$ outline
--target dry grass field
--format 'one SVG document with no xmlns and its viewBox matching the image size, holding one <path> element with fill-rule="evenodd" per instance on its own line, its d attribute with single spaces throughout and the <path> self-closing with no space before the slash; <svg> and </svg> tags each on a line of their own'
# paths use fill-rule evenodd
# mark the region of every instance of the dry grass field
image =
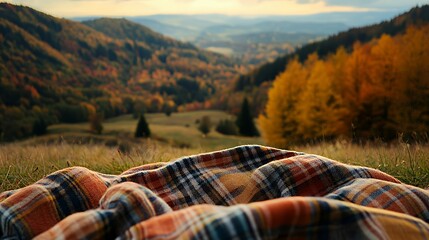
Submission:
<svg viewBox="0 0 429 240">
<path fill-rule="evenodd" d="M 153 139 L 143 140 L 134 139 L 132 135 L 137 121 L 130 116 L 124 116 L 103 122 L 104 128 L 103 135 L 93 135 L 88 132 L 88 123 L 50 126 L 48 135 L 20 142 L 0 145 L 0 192 L 7 190 L 23 187 L 34 182 L 52 172 L 70 166 L 81 166 L 107 174 L 118 174 L 129 168 L 153 162 L 170 161 L 185 156 L 232 147 L 245 144 L 265 144 L 261 138 L 248 138 L 236 136 L 226 136 L 213 131 L 205 137 L 198 133 L 196 120 L 208 114 L 214 122 L 230 117 L 226 113 L 215 111 L 204 111 L 200 112 L 175 114 L 169 117 L 162 114 L 148 114 L 147 119 L 154 135 Z M 425 144 L 410 145 L 400 142 L 389 145 L 381 144 L 356 145 L 348 142 L 339 142 L 335 143 L 321 143 L 316 145 L 300 146 L 291 147 L 292 150 L 321 155 L 345 163 L 370 167 L 378 169 L 392 175 L 405 183 L 425 188 L 429 187 L 429 146 Z"/>
</svg>

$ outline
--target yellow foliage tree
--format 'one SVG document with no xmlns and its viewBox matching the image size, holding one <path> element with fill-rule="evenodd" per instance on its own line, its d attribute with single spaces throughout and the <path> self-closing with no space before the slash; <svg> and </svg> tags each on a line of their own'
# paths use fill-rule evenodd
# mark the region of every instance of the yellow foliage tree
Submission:
<svg viewBox="0 0 429 240">
<path fill-rule="evenodd" d="M 409 28 L 404 36 L 399 39 L 400 53 L 399 64 L 399 79 L 395 89 L 398 99 L 395 106 L 396 109 L 395 120 L 400 123 L 400 132 L 409 135 L 416 133 L 419 134 L 427 134 L 429 123 L 429 65 L 429 24 L 424 27 L 417 28 L 413 27 Z"/>
<path fill-rule="evenodd" d="M 370 57 L 370 48 L 368 45 L 364 45 L 357 43 L 353 46 L 353 51 L 347 60 L 345 67 L 345 74 L 343 98 L 344 106 L 348 109 L 342 117 L 343 120 L 350 128 L 348 136 L 352 138 L 363 138 L 368 137 L 367 130 L 371 120 L 371 114 L 367 104 L 370 103 L 369 98 L 371 87 L 368 71 L 370 71 L 371 66 L 369 61 Z"/>
<path fill-rule="evenodd" d="M 306 83 L 307 75 L 307 71 L 297 59 L 295 59 L 288 64 L 286 71 L 278 76 L 274 82 L 273 86 L 269 92 L 268 102 L 265 111 L 265 115 L 261 114 L 258 121 L 262 131 L 262 135 L 269 145 L 280 147 L 288 147 L 298 139 L 297 132 L 296 103 L 297 103 L 301 92 Z"/>
<path fill-rule="evenodd" d="M 396 138 L 396 131 L 398 123 L 392 118 L 392 104 L 397 101 L 396 96 L 395 85 L 397 84 L 398 74 L 398 57 L 399 59 L 397 43 L 393 38 L 387 35 L 383 35 L 371 49 L 371 58 L 370 60 L 372 68 L 370 70 L 369 74 L 371 86 L 371 97 L 370 95 L 372 118 L 372 135 L 381 137 L 385 140 L 391 140 Z"/>
<path fill-rule="evenodd" d="M 310 74 L 305 87 L 300 95 L 299 101 L 297 107 L 298 113 L 297 117 L 299 122 L 298 133 L 302 136 L 304 140 L 330 139 L 339 135 L 338 120 L 338 114 L 341 109 L 341 96 L 336 90 L 333 76 L 334 74 L 334 64 L 330 61 L 317 60 L 315 63 L 310 66 L 308 70 Z"/>
<path fill-rule="evenodd" d="M 285 147 L 304 141 L 326 139 L 346 138 L 357 140 L 363 140 L 380 139 L 388 141 L 392 140 L 401 132 L 407 137 L 418 137 L 427 136 L 429 129 L 429 25 L 421 27 L 410 27 L 405 34 L 393 37 L 385 35 L 366 44 L 355 43 L 350 54 L 342 46 L 333 54 L 324 59 L 320 59 L 314 54 L 309 56 L 306 62 L 302 64 L 296 59 L 290 62 L 284 72 L 278 76 L 269 92 L 269 96 L 264 115 L 260 115 L 259 122 L 263 136 L 268 144 L 279 147 Z"/>
<path fill-rule="evenodd" d="M 326 67 L 329 71 L 328 75 L 332 78 L 331 83 L 332 92 L 334 101 L 332 106 L 335 110 L 334 114 L 330 116 L 330 127 L 332 132 L 343 138 L 348 138 L 350 131 L 350 124 L 344 121 L 343 116 L 348 115 L 348 109 L 345 104 L 344 97 L 346 81 L 346 66 L 349 55 L 344 47 L 341 47 L 337 49 L 336 53 L 328 57 L 327 63 L 329 63 L 329 67 Z"/>
</svg>

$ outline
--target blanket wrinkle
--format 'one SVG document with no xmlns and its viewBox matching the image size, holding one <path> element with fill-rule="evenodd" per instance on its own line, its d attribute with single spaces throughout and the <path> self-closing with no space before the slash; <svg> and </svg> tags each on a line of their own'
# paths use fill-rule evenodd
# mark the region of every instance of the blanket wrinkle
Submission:
<svg viewBox="0 0 429 240">
<path fill-rule="evenodd" d="M 180 158 L 172 162 L 150 164 L 132 168 L 118 175 L 101 174 L 82 167 L 72 167 L 55 172 L 29 186 L 0 194 L 0 233 L 2 239 L 220 239 L 276 239 L 280 238 L 303 239 L 429 239 L 429 191 L 402 183 L 393 177 L 378 170 L 365 167 L 348 165 L 320 156 L 255 145 L 247 145 L 215 152 Z"/>
</svg>

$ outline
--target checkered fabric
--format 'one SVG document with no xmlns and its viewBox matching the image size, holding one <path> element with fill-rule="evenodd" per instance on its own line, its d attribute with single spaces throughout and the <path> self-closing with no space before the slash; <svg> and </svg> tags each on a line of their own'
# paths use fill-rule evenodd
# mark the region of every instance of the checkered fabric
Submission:
<svg viewBox="0 0 429 240">
<path fill-rule="evenodd" d="M 364 167 L 347 165 L 319 156 L 259 146 L 242 146 L 233 149 L 181 158 L 171 162 L 146 165 L 131 169 L 119 175 L 105 175 L 80 167 L 68 168 L 54 173 L 27 187 L 0 194 L 0 236 L 5 239 L 237 239 L 429 239 L 429 191 L 400 183 L 397 179 L 377 170 Z"/>
</svg>

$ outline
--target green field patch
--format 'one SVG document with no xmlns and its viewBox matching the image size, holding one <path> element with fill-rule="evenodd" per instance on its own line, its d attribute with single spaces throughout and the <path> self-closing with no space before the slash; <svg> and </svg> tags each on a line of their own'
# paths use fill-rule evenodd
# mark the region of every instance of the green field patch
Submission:
<svg viewBox="0 0 429 240">
<path fill-rule="evenodd" d="M 253 138 L 238 136 L 227 136 L 216 132 L 215 127 L 220 120 L 229 119 L 233 119 L 235 117 L 222 111 L 196 111 L 194 112 L 174 113 L 170 116 L 161 113 L 145 114 L 154 139 L 167 143 L 175 147 L 201 149 L 209 151 L 219 149 L 232 147 L 245 144 L 264 144 L 262 138 Z M 132 115 L 125 115 L 109 119 L 103 122 L 103 132 L 101 136 L 106 136 L 127 138 L 132 138 L 137 125 L 137 119 L 134 119 Z M 61 124 L 50 126 L 48 130 L 48 134 L 90 134 L 89 129 L 89 123 L 81 123 L 77 124 Z M 211 132 L 205 137 L 198 129 L 198 121 L 204 116 L 209 116 L 212 124 Z"/>
</svg>

